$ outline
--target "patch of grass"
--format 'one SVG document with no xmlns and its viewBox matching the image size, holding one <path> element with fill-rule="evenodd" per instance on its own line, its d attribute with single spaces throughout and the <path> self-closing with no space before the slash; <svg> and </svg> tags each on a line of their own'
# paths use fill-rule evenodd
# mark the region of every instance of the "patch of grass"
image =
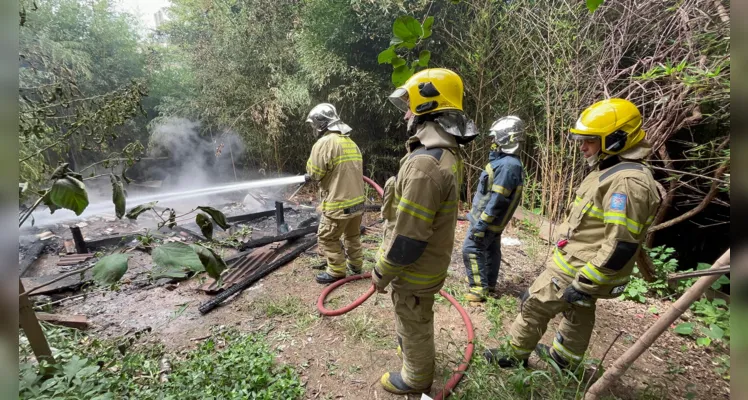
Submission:
<svg viewBox="0 0 748 400">
<path fill-rule="evenodd" d="M 296 318 L 294 326 L 296 330 L 300 332 L 304 332 L 311 328 L 316 322 L 320 320 L 320 316 L 318 314 L 310 313 L 308 314 L 303 314 L 297 318 Z"/>
<path fill-rule="evenodd" d="M 368 343 L 375 347 L 384 349 L 389 348 L 394 348 L 395 344 L 385 331 L 374 318 L 367 314 L 356 314 L 354 315 L 346 315 L 340 322 L 347 338 L 356 341 L 364 343 Z"/>
<path fill-rule="evenodd" d="M 467 291 L 466 284 L 462 283 L 459 278 L 450 279 L 448 278 L 445 283 L 442 289 L 454 297 L 462 304 L 464 303 L 461 298 Z M 443 304 L 450 305 L 449 301 L 445 298 L 439 295 L 435 296 L 436 304 Z"/>
<path fill-rule="evenodd" d="M 514 318 L 518 311 L 518 299 L 512 296 L 505 295 L 498 299 L 491 297 L 487 297 L 486 302 L 486 310 L 487 318 L 492 326 L 489 335 L 494 336 L 500 332 L 503 328 L 502 320 L 505 318 Z"/>
<path fill-rule="evenodd" d="M 481 356 L 473 357 L 471 365 L 460 384 L 459 392 L 454 395 L 454 399 L 497 399 L 501 400 L 532 399 L 564 400 L 579 398 L 584 387 L 584 382 L 570 374 L 560 376 L 550 370 L 517 368 L 513 369 L 502 369 L 490 364 Z M 483 351 L 482 345 L 475 354 L 481 355 Z"/>
<path fill-rule="evenodd" d="M 382 235 L 380 234 L 373 235 L 369 234 L 365 234 L 360 237 L 361 242 L 364 243 L 368 243 L 381 244 L 382 240 Z"/>
<path fill-rule="evenodd" d="M 266 316 L 271 318 L 278 316 L 300 316 L 304 314 L 303 304 L 300 298 L 293 296 L 286 296 L 281 298 L 268 298 L 260 301 L 257 305 L 258 309 Z"/>
<path fill-rule="evenodd" d="M 99 340 L 73 329 L 43 325 L 58 362 L 56 369 L 43 362 L 42 368 L 51 372 L 51 376 L 43 377 L 33 359 L 25 336 L 20 336 L 19 355 L 19 399 L 107 399 L 112 398 L 155 399 L 174 398 L 191 400 L 208 398 L 301 399 L 305 392 L 297 373 L 291 367 L 275 364 L 275 357 L 261 335 L 242 334 L 235 331 L 216 332 L 214 336 L 179 358 L 165 354 L 161 346 L 148 345 L 129 348 L 122 354 L 114 340 Z M 162 359 L 166 358 L 171 365 L 167 381 L 161 382 Z"/>
</svg>

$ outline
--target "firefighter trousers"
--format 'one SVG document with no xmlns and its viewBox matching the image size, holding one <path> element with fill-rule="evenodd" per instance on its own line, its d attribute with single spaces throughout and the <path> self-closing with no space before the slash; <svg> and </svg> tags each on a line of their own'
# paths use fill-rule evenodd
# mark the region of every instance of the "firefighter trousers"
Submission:
<svg viewBox="0 0 748 400">
<path fill-rule="evenodd" d="M 396 333 L 402 350 L 403 362 L 401 370 L 403 381 L 410 387 L 414 389 L 425 389 L 431 386 L 434 378 L 435 360 L 435 349 L 433 315 L 434 295 L 416 296 L 411 293 L 392 289 L 391 297 L 395 311 Z"/>
<path fill-rule="evenodd" d="M 481 238 L 471 237 L 471 234 L 466 235 L 463 245 L 463 260 L 470 287 L 470 291 L 482 296 L 486 295 L 489 289 L 495 288 L 498 277 L 501 258 L 501 249 L 500 245 L 501 237 L 501 233 L 493 232 L 489 230 L 485 232 L 485 236 Z M 472 224 L 468 232 L 472 232 Z"/>
<path fill-rule="evenodd" d="M 317 233 L 318 241 L 318 247 L 327 259 L 327 265 L 326 272 L 333 277 L 342 277 L 346 275 L 346 264 L 348 264 L 352 270 L 361 270 L 363 263 L 363 253 L 360 240 L 360 227 L 362 219 L 362 213 L 347 219 L 333 219 L 322 215 Z"/>
<path fill-rule="evenodd" d="M 596 307 L 594 299 L 588 307 L 569 304 L 562 297 L 563 292 L 572 283 L 572 278 L 562 273 L 547 268 L 533 283 L 523 296 L 520 308 L 520 312 L 510 328 L 510 344 L 516 358 L 521 359 L 527 359 L 545 333 L 549 321 L 559 313 L 563 313 L 563 318 L 557 329 L 557 333 L 554 338 L 551 351 L 572 365 L 576 365 L 581 361 L 588 346 L 595 322 L 595 311 Z"/>
</svg>

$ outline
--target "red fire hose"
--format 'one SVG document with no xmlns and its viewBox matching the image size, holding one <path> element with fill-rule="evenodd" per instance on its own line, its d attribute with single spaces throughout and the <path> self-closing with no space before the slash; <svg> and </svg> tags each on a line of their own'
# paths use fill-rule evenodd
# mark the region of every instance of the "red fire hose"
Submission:
<svg viewBox="0 0 748 400">
<path fill-rule="evenodd" d="M 441 400 L 446 399 L 457 385 L 468 367 L 474 350 L 474 328 L 467 312 L 452 296 L 442 289 L 439 294 L 448 300 L 457 310 L 460 314 L 464 322 L 468 337 L 468 342 L 462 362 L 447 382 L 441 392 L 436 395 L 435 400 Z M 368 273 L 361 275 L 350 276 L 335 282 L 324 289 L 317 301 L 317 307 L 321 314 L 328 316 L 336 316 L 344 314 L 354 309 L 360 305 L 375 293 L 375 287 L 372 285 L 367 292 L 355 300 L 349 305 L 336 310 L 332 310 L 325 308 L 324 303 L 329 294 L 339 287 L 351 281 L 370 278 L 371 274 Z M 367 177 L 363 177 L 364 181 L 374 188 L 378 192 L 380 196 L 383 196 L 383 189 L 372 180 Z"/>
</svg>

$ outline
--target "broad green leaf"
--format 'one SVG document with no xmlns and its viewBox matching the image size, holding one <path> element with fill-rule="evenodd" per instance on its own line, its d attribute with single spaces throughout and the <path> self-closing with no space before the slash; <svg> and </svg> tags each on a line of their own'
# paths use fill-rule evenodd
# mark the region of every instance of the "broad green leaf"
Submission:
<svg viewBox="0 0 748 400">
<path fill-rule="evenodd" d="M 128 269 L 128 256 L 124 254 L 111 254 L 100 259 L 96 264 L 92 270 L 93 280 L 100 285 L 111 285 L 118 282 L 127 271 Z"/>
<path fill-rule="evenodd" d="M 427 67 L 430 60 L 431 55 L 430 51 L 426 50 L 422 50 L 419 54 L 418 63 L 421 67 Z"/>
<path fill-rule="evenodd" d="M 678 334 L 683 335 L 690 335 L 693 333 L 694 325 L 693 323 L 687 322 L 688 323 L 683 323 L 679 324 L 675 327 L 673 331 Z"/>
<path fill-rule="evenodd" d="M 708 337 L 698 337 L 696 341 L 697 345 L 701 346 L 705 346 L 705 347 L 710 345 L 712 340 Z"/>
<path fill-rule="evenodd" d="M 57 205 L 53 203 L 50 196 L 51 196 L 51 190 L 49 190 L 43 195 L 42 200 L 43 204 L 44 204 L 49 208 L 50 214 L 52 214 L 57 210 L 61 208 L 57 206 Z"/>
<path fill-rule="evenodd" d="M 153 208 L 157 203 L 157 201 L 152 201 L 154 202 L 151 202 L 139 205 L 130 210 L 125 216 L 129 219 L 137 219 L 139 215 Z"/>
<path fill-rule="evenodd" d="M 124 189 L 123 185 L 119 178 L 113 174 L 110 174 L 110 180 L 112 184 L 112 199 L 115 206 L 115 213 L 117 218 L 120 219 L 124 216 L 126 209 L 126 203 Z"/>
<path fill-rule="evenodd" d="M 202 263 L 193 249 L 187 244 L 179 242 L 169 242 L 155 248 L 152 253 L 153 262 L 158 266 L 162 268 L 161 272 L 181 272 L 185 270 L 189 270 L 199 272 L 204 270 Z"/>
<path fill-rule="evenodd" d="M 586 0 L 586 6 L 590 13 L 594 13 L 599 7 L 601 5 L 604 3 L 604 0 Z"/>
<path fill-rule="evenodd" d="M 397 48 L 402 48 L 413 49 L 416 45 L 416 41 L 414 40 L 408 40 L 410 41 L 405 41 L 398 45 Z"/>
<path fill-rule="evenodd" d="M 224 214 L 220 211 L 214 208 L 207 206 L 198 206 L 198 209 L 207 213 L 213 220 L 216 224 L 224 230 L 228 229 L 231 226 L 227 222 Z"/>
<path fill-rule="evenodd" d="M 711 268 L 711 264 L 701 262 L 697 264 L 697 270 L 705 270 Z"/>
<path fill-rule="evenodd" d="M 391 78 L 394 85 L 398 87 L 404 84 L 413 74 L 410 68 L 407 67 L 407 65 L 401 65 L 393 70 Z"/>
<path fill-rule="evenodd" d="M 395 52 L 394 46 L 391 46 L 380 53 L 379 54 L 377 60 L 379 64 L 391 63 L 392 59 L 396 57 L 397 56 Z"/>
<path fill-rule="evenodd" d="M 399 16 L 393 24 L 393 35 L 398 38 L 404 41 L 414 41 L 421 37 L 423 33 L 421 25 L 413 16 Z"/>
<path fill-rule="evenodd" d="M 390 41 L 390 47 L 395 46 L 400 44 L 403 43 L 403 40 L 396 37 L 392 37 Z"/>
<path fill-rule="evenodd" d="M 58 207 L 68 209 L 73 211 L 79 216 L 89 204 L 88 198 L 85 186 L 82 181 L 68 176 L 55 181 L 51 189 L 49 197 L 50 201 Z"/>
<path fill-rule="evenodd" d="M 66 378 L 71 379 L 82 369 L 83 369 L 88 361 L 87 359 L 80 359 L 80 356 L 74 355 L 63 367 L 63 372 Z"/>
<path fill-rule="evenodd" d="M 219 279 L 222 271 L 226 269 L 226 265 L 222 258 L 211 249 L 195 244 L 190 245 L 198 256 L 202 264 L 209 276 L 217 280 Z"/>
<path fill-rule="evenodd" d="M 213 223 L 208 215 L 199 212 L 196 216 L 196 223 L 205 237 L 209 240 L 212 240 L 213 234 Z"/>
<path fill-rule="evenodd" d="M 406 60 L 398 56 L 396 56 L 392 61 L 391 65 L 392 63 L 393 68 L 396 68 L 406 64 Z"/>
<path fill-rule="evenodd" d="M 57 378 L 53 377 L 43 382 L 39 389 L 42 393 L 49 390 L 58 384 L 61 381 Z"/>
<path fill-rule="evenodd" d="M 716 298 L 712 300 L 712 304 L 715 306 L 726 306 L 727 304 L 725 300 L 721 298 Z"/>
<path fill-rule="evenodd" d="M 425 39 L 431 36 L 432 32 L 432 28 L 434 21 L 434 17 L 432 16 L 428 16 L 424 21 L 422 25 L 422 39 Z"/>
<path fill-rule="evenodd" d="M 183 270 L 171 268 L 162 267 L 158 266 L 154 266 L 151 272 L 153 279 L 164 278 L 173 278 L 178 279 L 185 278 L 188 274 Z"/>
<path fill-rule="evenodd" d="M 77 378 L 84 379 L 92 375 L 98 371 L 100 367 L 97 365 L 91 365 L 80 370 L 76 375 Z"/>
<path fill-rule="evenodd" d="M 701 328 L 702 333 L 703 333 L 710 338 L 714 340 L 718 340 L 723 338 L 724 336 L 724 330 L 718 326 L 714 324 L 711 324 L 708 329 L 704 327 Z"/>
<path fill-rule="evenodd" d="M 730 279 L 723 275 L 718 278 L 718 280 L 714 282 L 711 286 L 714 290 L 718 290 L 724 285 L 729 285 L 730 283 Z"/>
</svg>

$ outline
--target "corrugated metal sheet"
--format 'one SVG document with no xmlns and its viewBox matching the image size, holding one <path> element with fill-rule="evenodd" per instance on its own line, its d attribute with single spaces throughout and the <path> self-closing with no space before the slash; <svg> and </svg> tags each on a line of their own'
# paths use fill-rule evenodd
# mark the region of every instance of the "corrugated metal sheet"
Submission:
<svg viewBox="0 0 748 400">
<path fill-rule="evenodd" d="M 70 266 L 75 265 L 88 260 L 94 257 L 94 253 L 86 253 L 82 254 L 73 254 L 69 255 L 61 256 L 58 262 L 57 261 L 57 266 Z"/>
<path fill-rule="evenodd" d="M 256 249 L 250 253 L 232 263 L 222 275 L 222 285 L 218 287 L 218 281 L 212 280 L 202 285 L 199 289 L 209 294 L 216 294 L 230 287 L 236 283 L 241 281 L 262 266 L 274 259 L 278 255 L 278 251 L 286 242 L 278 242 L 272 243 Z"/>
</svg>

